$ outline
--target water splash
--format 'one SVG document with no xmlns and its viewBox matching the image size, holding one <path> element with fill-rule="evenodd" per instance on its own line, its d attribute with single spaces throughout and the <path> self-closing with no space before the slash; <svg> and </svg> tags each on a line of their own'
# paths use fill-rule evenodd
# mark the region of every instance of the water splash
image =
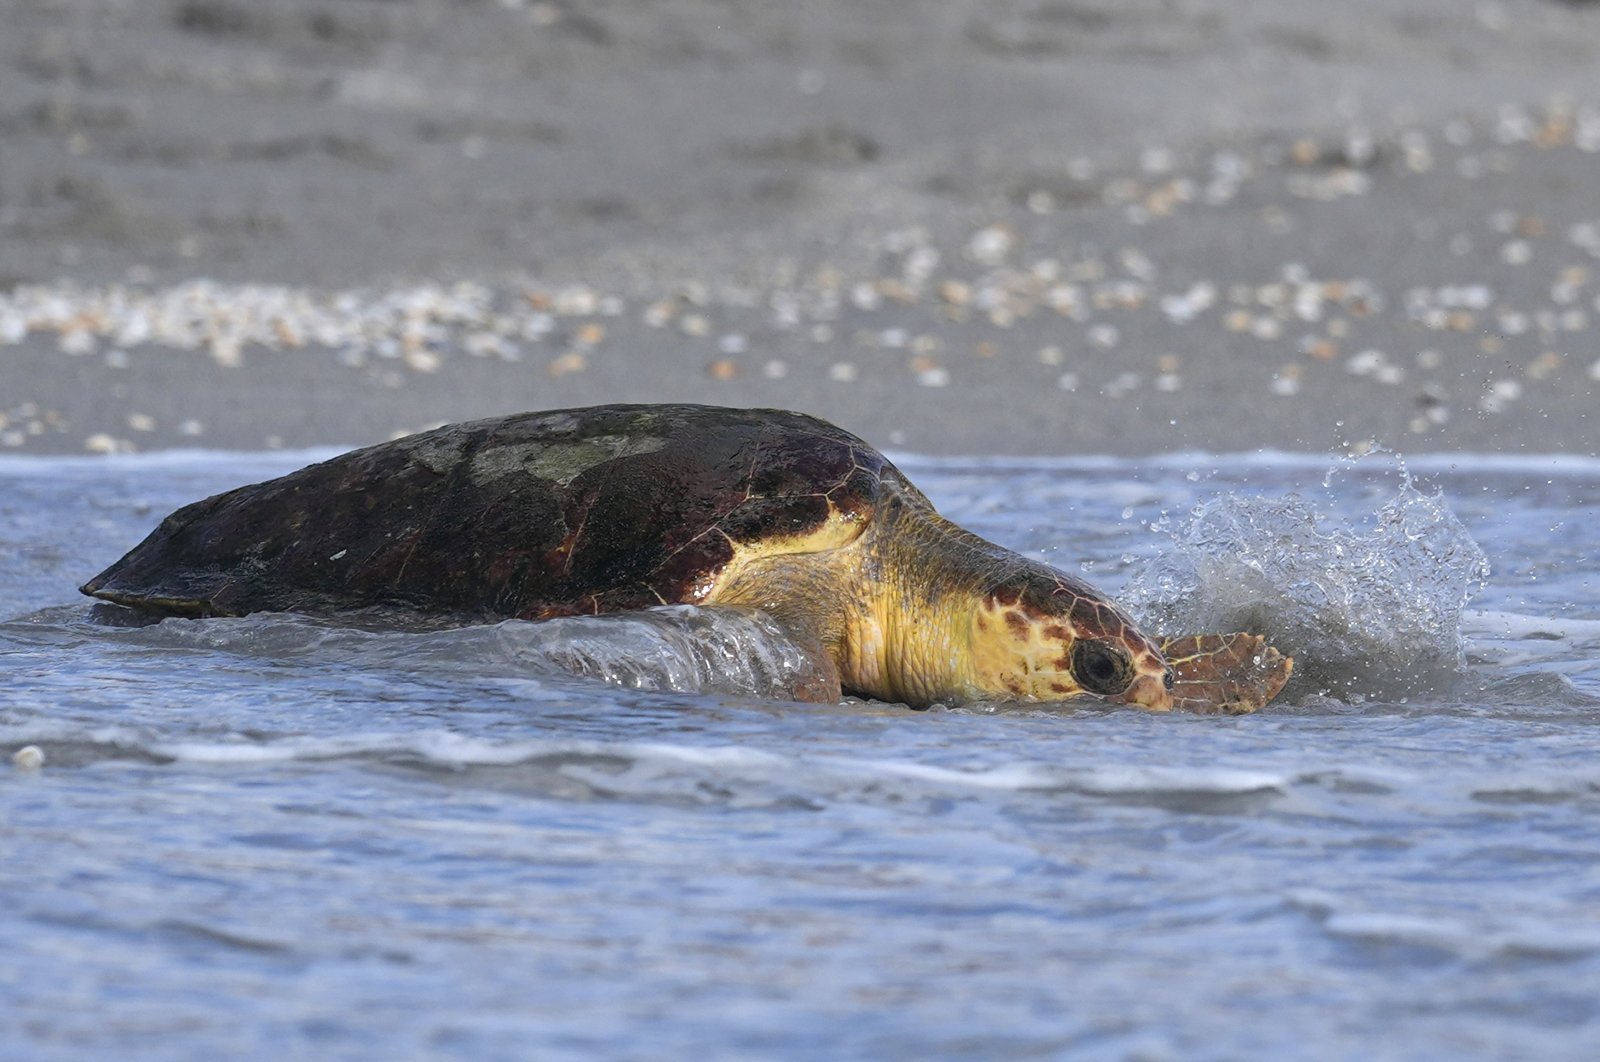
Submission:
<svg viewBox="0 0 1600 1062">
<path fill-rule="evenodd" d="M 124 610 L 95 606 L 96 628 L 115 631 L 119 640 L 146 648 L 207 649 L 267 660 L 310 658 L 326 663 L 397 667 L 412 671 L 513 678 L 576 675 L 632 689 L 806 700 L 820 689 L 827 665 L 801 646 L 764 612 L 727 607 L 705 608 L 683 605 L 613 615 L 559 618 L 537 622 L 512 620 L 486 625 L 427 631 L 367 630 L 300 615 L 263 613 L 239 618 L 192 620 L 171 619 L 117 629 L 113 619 Z M 46 610 L 26 619 L 34 625 L 69 622 L 83 612 L 82 607 Z"/>
<path fill-rule="evenodd" d="M 1321 691 L 1348 700 L 1403 697 L 1450 690 L 1465 670 L 1462 607 L 1482 588 L 1489 573 L 1486 557 L 1438 492 L 1420 491 L 1403 465 L 1396 462 L 1399 483 L 1388 498 L 1357 522 L 1345 521 L 1298 495 L 1253 498 L 1230 493 L 1202 503 L 1172 536 L 1172 543 L 1132 577 L 1125 601 L 1144 623 L 1165 634 L 1221 630 L 1252 630 L 1297 659 L 1288 697 Z M 1332 485 L 1337 468 L 1323 483 Z"/>
<path fill-rule="evenodd" d="M 564 618 L 535 623 L 500 624 L 497 629 L 509 654 L 520 663 L 547 667 L 632 688 L 749 695 L 764 698 L 811 699 L 824 688 L 829 665 L 795 643 L 787 632 L 765 613 L 724 607 L 700 608 L 685 605 L 661 607 L 634 614 Z"/>
</svg>

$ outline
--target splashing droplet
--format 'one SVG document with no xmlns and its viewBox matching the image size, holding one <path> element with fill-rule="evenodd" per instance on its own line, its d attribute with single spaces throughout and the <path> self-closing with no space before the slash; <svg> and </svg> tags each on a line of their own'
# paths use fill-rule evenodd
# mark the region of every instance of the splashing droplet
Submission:
<svg viewBox="0 0 1600 1062">
<path fill-rule="evenodd" d="M 1226 495 L 1203 502 L 1172 536 L 1174 542 L 1133 575 L 1124 600 L 1145 625 L 1164 634 L 1243 630 L 1264 634 L 1271 643 L 1297 659 L 1290 695 L 1317 690 L 1351 700 L 1398 697 L 1452 688 L 1466 666 L 1460 615 L 1465 604 L 1483 586 L 1489 572 L 1486 557 L 1438 493 L 1422 493 L 1402 466 L 1398 489 L 1357 527 L 1337 520 L 1297 495 L 1275 498 Z"/>
</svg>

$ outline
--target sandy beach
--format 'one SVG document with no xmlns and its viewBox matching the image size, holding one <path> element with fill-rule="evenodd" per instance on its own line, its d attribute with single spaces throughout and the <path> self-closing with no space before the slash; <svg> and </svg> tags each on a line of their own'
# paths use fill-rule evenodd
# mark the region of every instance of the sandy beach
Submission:
<svg viewBox="0 0 1600 1062">
<path fill-rule="evenodd" d="M 1352 0 L 1348 3 L 1098 0 L 755 4 L 385 0 L 2 0 L 0 49 L 0 454 L 114 452 L 179 447 L 254 449 L 366 443 L 443 422 L 524 409 L 617 401 L 688 400 L 795 408 L 825 416 L 882 446 L 929 453 L 1146 453 L 1194 449 L 1600 452 L 1600 4 L 1551 0 Z"/>
</svg>

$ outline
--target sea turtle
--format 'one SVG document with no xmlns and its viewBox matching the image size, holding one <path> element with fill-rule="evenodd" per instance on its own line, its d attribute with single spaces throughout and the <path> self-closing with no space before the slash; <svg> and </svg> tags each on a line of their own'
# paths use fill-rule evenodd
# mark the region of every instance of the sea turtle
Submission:
<svg viewBox="0 0 1600 1062">
<path fill-rule="evenodd" d="M 755 608 L 768 613 L 820 662 L 818 679 L 798 695 L 836 701 L 842 690 L 915 706 L 989 699 L 1059 701 L 1086 693 L 1155 710 L 1253 711 L 1279 692 L 1293 664 L 1253 634 L 1198 635 L 1157 644 L 1108 599 L 1072 576 L 993 544 L 946 521 L 896 467 L 862 440 L 821 420 L 795 412 L 688 405 L 615 405 L 522 414 L 452 425 L 350 452 L 291 474 L 196 502 L 171 514 L 140 545 L 81 588 L 88 595 L 162 616 L 235 616 L 258 611 L 429 616 L 460 623 L 606 613 L 674 603 Z"/>
</svg>

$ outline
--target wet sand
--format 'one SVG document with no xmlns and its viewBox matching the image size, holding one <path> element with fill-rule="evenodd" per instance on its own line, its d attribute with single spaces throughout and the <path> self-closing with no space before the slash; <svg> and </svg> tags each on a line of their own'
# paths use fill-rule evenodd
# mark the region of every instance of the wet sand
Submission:
<svg viewBox="0 0 1600 1062">
<path fill-rule="evenodd" d="M 251 449 L 363 443 L 442 422 L 520 409 L 615 401 L 684 400 L 787 406 L 825 415 L 881 445 L 928 452 L 1115 453 L 1384 445 L 1403 450 L 1600 451 L 1600 6 L 1594 3 L 1353 0 L 1349 3 L 875 2 L 762 5 L 308 0 L 2 3 L 0 60 L 0 452 L 98 452 L 183 446 Z"/>
</svg>

